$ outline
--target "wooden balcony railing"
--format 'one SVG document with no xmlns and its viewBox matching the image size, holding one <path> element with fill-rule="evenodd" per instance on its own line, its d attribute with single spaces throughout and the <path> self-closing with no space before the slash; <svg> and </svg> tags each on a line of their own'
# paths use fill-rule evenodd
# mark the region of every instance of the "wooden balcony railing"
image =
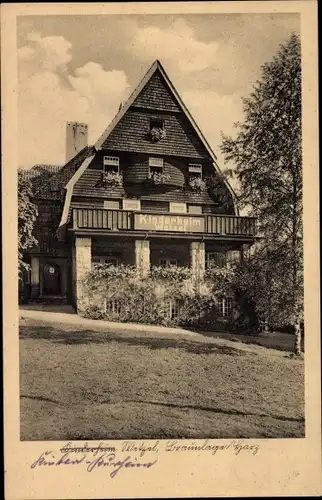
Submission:
<svg viewBox="0 0 322 500">
<path fill-rule="evenodd" d="M 133 222 L 132 224 L 133 215 L 132 211 L 100 209 L 93 209 L 84 208 L 80 209 L 73 209 L 73 229 L 96 229 L 119 230 L 129 230 L 133 229 Z"/>
<path fill-rule="evenodd" d="M 136 212 L 123 210 L 82 208 L 73 209 L 73 229 L 85 229 L 119 231 L 137 231 L 135 230 L 187 233 L 198 233 L 218 235 L 256 237 L 256 219 L 251 217 L 245 217 L 225 215 L 209 215 L 205 214 L 201 215 L 185 214 Z"/>
</svg>

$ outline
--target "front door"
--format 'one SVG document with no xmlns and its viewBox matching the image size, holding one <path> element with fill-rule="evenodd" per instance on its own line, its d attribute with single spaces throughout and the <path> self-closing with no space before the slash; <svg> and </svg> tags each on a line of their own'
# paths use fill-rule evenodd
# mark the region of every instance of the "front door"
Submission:
<svg viewBox="0 0 322 500">
<path fill-rule="evenodd" d="M 58 265 L 52 264 L 47 264 L 44 268 L 44 294 L 47 295 L 60 295 L 60 268 Z"/>
</svg>

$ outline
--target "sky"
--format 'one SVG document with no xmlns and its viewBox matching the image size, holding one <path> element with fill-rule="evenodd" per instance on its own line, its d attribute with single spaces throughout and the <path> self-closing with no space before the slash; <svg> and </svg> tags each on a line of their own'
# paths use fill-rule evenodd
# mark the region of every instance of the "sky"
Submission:
<svg viewBox="0 0 322 500">
<path fill-rule="evenodd" d="M 19 167 L 28 168 L 38 163 L 63 164 L 65 159 L 65 130 L 67 121 L 78 121 L 89 125 L 89 144 L 94 144 L 117 112 L 121 102 L 125 101 L 155 60 L 159 59 L 171 80 L 217 156 L 220 167 L 224 165 L 224 160 L 220 152 L 221 134 L 234 135 L 234 123 L 243 119 L 242 98 L 249 95 L 255 82 L 261 77 L 261 66 L 273 58 L 280 44 L 287 40 L 292 32 L 299 33 L 300 18 L 298 14 L 196 14 L 192 15 L 142 15 L 22 16 L 18 18 L 17 29 L 18 59 L 18 123 Z"/>
</svg>

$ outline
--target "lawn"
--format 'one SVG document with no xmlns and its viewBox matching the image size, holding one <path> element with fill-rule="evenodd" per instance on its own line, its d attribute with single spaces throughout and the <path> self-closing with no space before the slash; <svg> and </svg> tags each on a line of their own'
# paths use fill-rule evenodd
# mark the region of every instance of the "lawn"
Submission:
<svg viewBox="0 0 322 500">
<path fill-rule="evenodd" d="M 23 319 L 20 328 L 21 440 L 32 440 L 195 438 L 280 438 L 304 436 L 304 364 L 302 360 L 289 357 L 289 353 L 228 340 L 180 335 L 166 335 L 139 332 L 113 331 L 106 329 L 90 330 L 70 325 L 44 323 L 38 320 Z"/>
</svg>

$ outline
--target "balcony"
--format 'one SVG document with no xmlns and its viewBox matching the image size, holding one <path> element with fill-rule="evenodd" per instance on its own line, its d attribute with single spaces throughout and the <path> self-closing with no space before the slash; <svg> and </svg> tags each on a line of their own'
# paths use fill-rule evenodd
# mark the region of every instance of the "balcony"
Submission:
<svg viewBox="0 0 322 500">
<path fill-rule="evenodd" d="M 214 235 L 226 237 L 253 239 L 256 235 L 256 219 L 251 217 L 245 217 L 225 215 L 211 215 L 205 214 L 201 215 L 185 214 L 141 212 L 136 212 L 124 210 L 81 208 L 73 209 L 72 216 L 72 229 L 76 231 L 83 231 L 87 232 L 92 231 L 96 233 L 108 231 L 117 232 L 127 232 L 178 233 L 178 235 L 189 234 L 203 234 L 205 237 Z"/>
</svg>

